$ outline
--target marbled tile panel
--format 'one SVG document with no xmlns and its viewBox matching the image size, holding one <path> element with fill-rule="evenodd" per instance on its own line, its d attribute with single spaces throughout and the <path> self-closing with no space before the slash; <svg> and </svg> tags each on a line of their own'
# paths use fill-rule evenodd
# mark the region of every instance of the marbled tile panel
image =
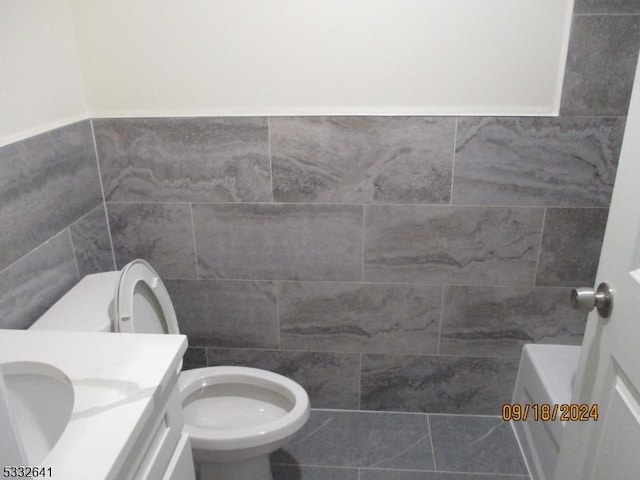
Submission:
<svg viewBox="0 0 640 480">
<path fill-rule="evenodd" d="M 191 346 L 249 347 L 278 348 L 277 330 L 276 287 L 274 282 L 182 280 L 166 280 L 165 284 L 173 301 L 181 332 L 187 335 Z"/>
<path fill-rule="evenodd" d="M 439 470 L 458 472 L 477 472 L 527 475 L 527 469 L 523 460 L 519 446 L 509 422 L 505 422 L 499 417 L 481 417 L 438 415 L 428 415 L 432 434 L 435 462 Z"/>
<path fill-rule="evenodd" d="M 468 473 L 455 473 L 397 470 L 393 470 L 361 469 L 360 480 L 530 480 L 529 475 L 480 474 Z"/>
<path fill-rule="evenodd" d="M 202 368 L 207 367 L 206 348 L 200 347 L 188 347 L 183 357 L 183 362 L 182 371 L 186 370 L 198 368 Z"/>
<path fill-rule="evenodd" d="M 193 204 L 193 214 L 200 275 L 204 278 L 310 280 L 360 280 L 362 260 L 362 206 L 261 204 L 229 205 Z"/>
<path fill-rule="evenodd" d="M 92 135 L 89 121 L 81 121 L 0 148 L 0 231 L 0 271 L 8 266 L 100 204 L 102 197 Z"/>
<path fill-rule="evenodd" d="M 456 146 L 455 171 L 453 183 L 453 204 L 505 205 L 534 205 L 607 207 L 610 201 L 626 120 L 622 118 L 509 118 L 480 117 L 476 118 L 460 118 Z"/>
<path fill-rule="evenodd" d="M 273 185 L 275 201 L 307 203 L 431 203 L 449 203 L 455 124 L 455 119 L 442 117 L 276 117 L 270 119 L 271 144 L 273 159 Z"/>
<path fill-rule="evenodd" d="M 354 412 L 313 410 L 309 420 L 301 430 L 297 432 L 289 443 L 271 456 L 272 463 L 353 467 L 369 467 L 430 470 L 434 469 L 427 416 L 418 414 L 389 414 L 373 412 Z"/>
<path fill-rule="evenodd" d="M 502 404 L 510 401 L 515 383 L 519 359 L 502 358 L 363 354 L 361 370 L 361 408 L 365 410 L 405 411 L 487 415 L 496 415 L 500 413 Z"/>
<path fill-rule="evenodd" d="M 82 278 L 86 275 L 96 273 L 115 270 L 114 259 L 112 251 L 108 223 L 104 204 L 97 207 L 79 220 L 70 227 L 71 234 L 74 252 L 78 266 L 80 278 Z"/>
<path fill-rule="evenodd" d="M 61 232 L 47 241 L 0 273 L 0 328 L 25 329 L 29 327 L 64 294 L 79 281 L 68 228 Z"/>
<path fill-rule="evenodd" d="M 608 215 L 608 209 L 569 209 L 553 208 L 546 211 L 540 256 L 536 279 L 536 285 L 560 285 L 573 287 L 584 286 L 592 287 L 595 281 Z"/>
<path fill-rule="evenodd" d="M 271 188 L 268 128 L 266 118 L 222 118 L 202 117 L 198 118 L 133 118 L 97 119 L 93 120 L 105 192 L 108 201 L 139 202 L 234 202 L 271 201 Z"/>
<path fill-rule="evenodd" d="M 574 7 L 574 14 L 640 14 L 640 0 L 576 0 Z"/>
<path fill-rule="evenodd" d="M 588 15 L 586 16 L 574 16 L 571 31 L 560 112 L 562 116 L 577 115 L 606 116 L 626 116 L 633 84 L 640 43 L 640 15 Z"/>
<path fill-rule="evenodd" d="M 297 350 L 392 353 L 437 353 L 441 307 L 442 287 L 422 285 L 397 285 L 327 282 L 281 282 L 278 286 L 280 339 L 282 348 Z"/>
<path fill-rule="evenodd" d="M 572 309 L 570 301 L 570 288 L 515 287 L 445 287 L 440 346 L 439 354 L 448 355 L 505 356 L 520 358 L 522 346 L 528 343 L 543 343 L 581 345 L 586 323 L 586 313 Z"/>
<path fill-rule="evenodd" d="M 260 368 L 278 373 L 294 380 L 304 387 L 309 396 L 312 408 L 349 409 L 359 409 L 359 380 L 360 370 L 358 354 L 272 350 L 226 349 L 209 348 L 207 353 L 210 366 L 221 365 L 234 365 Z"/>
<path fill-rule="evenodd" d="M 366 206 L 365 211 L 365 235 L 364 280 L 382 282 L 404 282 L 446 284 L 494 284 L 533 285 L 543 218 L 543 208 L 431 206 Z"/>
<path fill-rule="evenodd" d="M 271 470 L 272 470 L 273 480 L 359 480 L 359 473 L 357 468 L 316 467 L 310 467 L 287 465 L 272 465 Z"/>
<path fill-rule="evenodd" d="M 197 273 L 193 234 L 189 204 L 130 204 L 108 203 L 107 208 L 117 268 L 121 268 L 133 259 L 140 258 L 148 260 L 163 278 L 197 278 Z"/>
</svg>

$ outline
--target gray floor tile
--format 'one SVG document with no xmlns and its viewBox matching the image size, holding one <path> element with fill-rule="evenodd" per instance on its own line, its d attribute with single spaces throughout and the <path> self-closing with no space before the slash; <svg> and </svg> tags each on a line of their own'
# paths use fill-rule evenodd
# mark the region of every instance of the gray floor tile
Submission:
<svg viewBox="0 0 640 480">
<path fill-rule="evenodd" d="M 271 145 L 273 156 L 274 197 L 276 201 L 318 203 L 449 203 L 452 162 L 452 147 L 455 130 L 455 119 L 441 117 L 276 117 L 270 119 Z"/>
<path fill-rule="evenodd" d="M 510 356 L 520 358 L 522 346 L 529 343 L 581 344 L 586 324 L 586 314 L 571 307 L 569 288 L 519 287 L 446 287 L 445 291 L 439 354 L 448 355 Z"/>
<path fill-rule="evenodd" d="M 235 365 L 266 369 L 288 377 L 302 385 L 308 393 L 312 408 L 350 409 L 358 410 L 360 398 L 359 384 L 360 368 L 358 354 L 323 352 L 310 352 L 271 350 L 229 349 L 210 348 L 208 352 L 209 365 Z"/>
<path fill-rule="evenodd" d="M 500 413 L 502 404 L 509 401 L 512 395 L 518 367 L 518 359 L 510 358 L 428 356 L 363 354 L 361 385 L 362 393 L 361 408 L 368 410 L 404 411 L 496 415 Z"/>
<path fill-rule="evenodd" d="M 166 280 L 165 284 L 173 301 L 181 332 L 187 335 L 191 346 L 210 347 L 278 348 L 277 329 L 276 287 L 274 282 L 240 281 L 176 280 Z"/>
<path fill-rule="evenodd" d="M 287 446 L 272 455 L 271 462 L 280 464 L 391 468 L 424 469 L 433 469 L 430 438 L 426 415 L 414 414 L 395 414 L 368 412 L 323 411 L 312 411 L 311 419 L 294 437 Z"/>
<path fill-rule="evenodd" d="M 285 465 L 272 465 L 273 480 L 359 480 L 359 473 L 357 468 L 315 467 L 295 466 Z"/>
<path fill-rule="evenodd" d="M 94 119 L 94 126 L 105 192 L 108 201 L 135 202 L 231 202 L 270 201 L 272 196 L 270 176 L 268 130 L 266 118 L 224 118 L 208 117 L 186 118 L 130 118 Z"/>
<path fill-rule="evenodd" d="M 400 470 L 374 470 L 362 469 L 361 472 L 360 480 L 529 480 L 529 476 L 513 475 L 505 475 L 456 473 L 434 472 L 424 472 Z"/>
<path fill-rule="evenodd" d="M 282 348 L 296 350 L 393 353 L 437 353 L 442 287 L 422 285 L 397 285 L 326 282 L 283 282 L 278 285 L 280 341 Z"/>
<path fill-rule="evenodd" d="M 510 424 L 497 417 L 479 417 L 459 415 L 455 416 L 443 415 L 430 415 L 429 419 L 433 440 L 433 445 L 437 470 L 452 472 L 519 474 L 525 475 L 528 473 L 515 437 Z"/>
</svg>

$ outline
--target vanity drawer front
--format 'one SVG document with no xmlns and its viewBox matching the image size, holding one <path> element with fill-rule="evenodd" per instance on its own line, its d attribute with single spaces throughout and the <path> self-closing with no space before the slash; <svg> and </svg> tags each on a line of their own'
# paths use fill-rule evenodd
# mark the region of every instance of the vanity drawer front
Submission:
<svg viewBox="0 0 640 480">
<path fill-rule="evenodd" d="M 195 480 L 195 475 L 193 459 L 190 442 L 188 435 L 189 434 L 183 433 L 177 447 L 164 475 L 161 480 Z"/>
<path fill-rule="evenodd" d="M 151 439 L 145 451 L 134 479 L 138 480 L 157 480 L 162 478 L 172 458 L 181 438 L 183 426 L 183 419 L 179 394 L 176 386 L 172 391 L 167 402 L 167 407 L 162 416 L 158 425 L 149 437 Z"/>
</svg>

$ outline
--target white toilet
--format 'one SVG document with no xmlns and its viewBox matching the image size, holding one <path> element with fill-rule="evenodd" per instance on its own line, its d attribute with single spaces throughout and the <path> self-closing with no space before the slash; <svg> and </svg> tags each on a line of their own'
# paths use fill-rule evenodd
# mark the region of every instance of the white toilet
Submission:
<svg viewBox="0 0 640 480">
<path fill-rule="evenodd" d="M 194 458 L 200 473 L 200 480 L 272 480 L 268 455 L 285 444 L 308 420 L 310 412 L 309 397 L 302 387 L 288 378 L 264 370 L 242 367 L 209 367 L 182 372 L 178 378 L 185 420 L 185 430 L 190 435 Z M 89 275 L 85 277 L 35 322 L 31 329 L 50 330 L 161 333 L 178 334 L 179 330 L 175 312 L 167 290 L 156 271 L 145 260 L 134 260 L 119 271 Z"/>
</svg>

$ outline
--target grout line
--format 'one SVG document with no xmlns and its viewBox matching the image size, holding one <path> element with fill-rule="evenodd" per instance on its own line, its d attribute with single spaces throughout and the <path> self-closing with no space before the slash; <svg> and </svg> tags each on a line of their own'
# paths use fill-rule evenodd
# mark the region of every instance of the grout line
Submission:
<svg viewBox="0 0 640 480">
<path fill-rule="evenodd" d="M 97 205 L 62 229 L 55 233 L 50 237 L 45 240 L 29 251 L 12 262 L 0 271 L 0 275 L 12 267 L 26 257 L 33 253 L 40 248 L 46 243 L 55 237 L 63 233 L 67 229 L 69 229 L 75 225 L 97 209 L 97 208 L 106 206 L 102 202 Z M 108 227 L 108 221 L 107 224 Z M 114 265 L 115 268 L 115 262 Z"/>
<path fill-rule="evenodd" d="M 104 202 L 100 202 L 100 203 L 79 217 L 67 226 L 66 228 L 70 228 L 77 224 L 91 214 L 100 207 L 104 207 Z"/>
<path fill-rule="evenodd" d="M 476 358 L 502 360 L 518 360 L 520 355 L 509 356 L 483 355 L 440 354 L 428 353 L 420 353 L 401 351 L 370 352 L 331 350 L 313 350 L 295 349 L 289 348 L 283 349 L 268 347 L 236 347 L 214 346 L 208 346 L 204 348 L 227 350 L 252 351 L 276 351 L 292 353 L 314 353 L 323 354 L 346 355 L 371 355 L 423 357 L 443 358 Z"/>
<path fill-rule="evenodd" d="M 76 222 L 74 221 L 70 226 L 65 227 L 51 236 L 23 255 L 18 258 L 2 269 L 0 271 L 0 275 L 12 268 L 17 264 L 30 255 L 34 253 L 46 244 L 56 237 L 60 236 L 62 234 L 68 229 Z"/>
<path fill-rule="evenodd" d="M 538 272 L 541 255 L 542 248 L 542 244 L 544 233 L 547 211 L 547 207 L 543 210 L 542 226 L 540 234 L 540 240 L 538 246 L 538 253 L 534 272 L 533 287 L 536 287 Z"/>
<path fill-rule="evenodd" d="M 431 449 L 434 468 L 435 471 L 438 471 L 435 456 L 435 451 L 433 441 L 432 429 L 431 429 L 429 416 L 427 413 L 427 422 L 429 434 Z"/>
<path fill-rule="evenodd" d="M 398 467 L 394 468 L 386 467 L 381 468 L 377 467 L 361 467 L 338 465 L 331 465 L 316 463 L 289 463 L 271 462 L 271 465 L 287 467 L 304 467 L 344 470 L 357 470 L 360 479 L 360 473 L 364 471 L 393 472 L 428 473 L 439 473 L 461 475 L 471 475 L 475 478 L 485 477 L 489 480 L 493 480 L 497 477 L 503 477 L 511 479 L 516 478 L 524 480 L 530 480 L 531 477 L 527 474 L 515 473 L 503 473 L 481 472 L 443 470 L 439 470 L 407 468 Z"/>
<path fill-rule="evenodd" d="M 196 273 L 196 277 L 197 279 L 201 279 L 199 268 L 199 266 L 197 246 L 195 235 L 195 226 L 193 216 L 193 212 L 192 205 L 193 204 L 189 203 L 190 219 L 191 220 L 192 234 L 194 250 L 195 261 Z"/>
<path fill-rule="evenodd" d="M 276 328 L 277 340 L 278 350 L 281 350 L 280 326 L 279 297 L 279 282 L 277 281 L 273 283 L 275 283 L 276 309 Z"/>
<path fill-rule="evenodd" d="M 271 203 L 274 203 L 273 175 L 272 147 L 271 142 L 271 133 L 270 118 L 268 115 L 267 120 L 268 146 L 269 158 L 269 165 L 270 181 Z"/>
<path fill-rule="evenodd" d="M 529 463 L 524 451 L 523 445 L 521 444 L 521 440 L 516 430 L 516 426 L 514 421 L 509 421 L 512 432 L 517 444 L 519 452 L 529 475 L 529 479 L 534 479 L 533 470 Z"/>
<path fill-rule="evenodd" d="M 324 468 L 328 470 L 330 469 L 339 470 L 359 470 L 359 467 L 355 466 L 334 465 L 314 464 L 309 464 L 287 463 L 283 463 L 276 461 L 274 462 L 270 462 L 271 465 L 290 467 L 302 466 L 303 467 L 309 467 Z"/>
<path fill-rule="evenodd" d="M 457 142 L 459 117 L 456 117 L 455 120 L 454 136 L 453 143 L 452 160 L 451 183 L 449 205 L 453 205 L 454 180 L 455 168 L 455 162 Z"/>
<path fill-rule="evenodd" d="M 80 274 L 76 252 L 72 237 L 71 230 L 68 226 L 67 231 L 72 253 L 73 256 L 76 269 L 77 277 L 78 281 L 81 279 Z"/>
<path fill-rule="evenodd" d="M 472 476 L 475 480 L 479 480 L 484 477 L 488 480 L 494 480 L 498 477 L 504 477 L 510 480 L 516 478 L 519 480 L 530 480 L 530 476 L 526 474 L 514 473 L 498 473 L 476 472 L 466 471 L 438 470 L 437 474 L 455 474 L 457 479 L 459 475 L 463 475 L 463 477 Z M 383 468 L 369 467 L 361 467 L 361 470 L 377 471 L 382 472 L 394 472 L 427 473 L 436 473 L 434 470 L 402 468 L 391 468 L 387 467 Z M 325 467 L 324 465 L 312 465 L 302 464 L 299 466 L 308 467 Z M 276 465 L 287 465 L 292 466 L 295 464 L 279 464 L 273 463 Z M 339 467 L 335 467 L 325 466 L 328 468 L 341 468 Z M 342 467 L 346 469 L 350 467 Z"/>
<path fill-rule="evenodd" d="M 391 411 L 375 410 L 359 410 L 347 409 L 325 408 L 311 408 L 314 411 L 345 413 L 352 413 L 359 414 L 357 413 L 378 414 L 401 415 L 443 416 L 464 417 L 474 417 L 481 418 L 502 419 L 502 415 L 472 414 L 446 413 L 428 412 Z"/>
<path fill-rule="evenodd" d="M 208 353 L 209 349 L 208 347 L 204 347 L 205 353 L 205 363 L 207 367 L 210 366 Z"/>
<path fill-rule="evenodd" d="M 245 113 L 239 114 L 190 114 L 182 115 L 178 114 L 132 115 L 127 114 L 115 115 L 108 114 L 89 117 L 84 116 L 61 125 L 50 128 L 23 138 L 25 140 L 34 136 L 86 120 L 117 120 L 166 119 L 213 119 L 236 118 L 254 119 L 271 118 L 285 118 L 334 117 L 344 118 L 379 117 L 386 119 L 416 117 L 431 119 L 466 118 L 487 118 L 526 119 L 531 118 L 552 119 L 578 117 L 611 118 L 623 117 L 627 115 L 614 115 L 581 114 L 561 115 L 550 113 L 525 113 L 519 114 L 499 112 L 490 112 L 479 114 L 452 113 L 442 114 L 425 114 L 420 112 L 394 113 L 395 114 L 367 112 L 363 113 L 343 114 L 305 114 L 301 113 L 291 114 L 280 114 L 276 113 L 268 114 L 249 114 Z M 574 13 L 573 16 L 640 16 L 640 13 Z M 20 138 L 0 146 L 4 146 L 21 141 Z"/>
<path fill-rule="evenodd" d="M 107 205 L 104 187 L 101 170 L 97 145 L 95 131 L 93 123 L 93 119 L 90 119 L 90 123 L 92 135 L 94 150 L 98 172 L 99 181 L 102 195 L 105 214 L 106 220 L 107 229 L 111 248 L 112 258 L 114 270 L 117 270 L 117 264 L 115 256 L 115 250 L 113 242 L 109 220 L 108 215 Z"/>
<path fill-rule="evenodd" d="M 361 411 L 362 403 L 362 359 L 363 353 L 359 351 L 358 361 L 359 359 L 359 363 L 358 370 L 359 368 L 358 383 L 358 411 Z"/>
<path fill-rule="evenodd" d="M 442 332 L 442 327 L 444 312 L 444 302 L 446 286 L 445 288 L 444 284 L 441 288 L 441 296 L 440 309 L 441 309 L 440 313 L 439 324 L 438 337 L 436 353 L 438 355 L 440 355 L 441 340 Z"/>
<path fill-rule="evenodd" d="M 470 204 L 428 203 L 337 203 L 315 202 L 232 202 L 180 201 L 165 201 L 159 202 L 146 200 L 144 201 L 110 201 L 106 203 L 128 205 L 137 204 L 184 204 L 191 203 L 195 205 L 220 206 L 248 206 L 267 205 L 278 206 L 333 207 L 399 207 L 410 208 L 414 207 L 419 208 L 452 208 L 465 207 L 471 209 L 481 208 L 486 209 L 536 209 L 551 208 L 585 210 L 605 210 L 610 208 L 610 206 L 585 206 L 530 204 L 515 205 L 509 204 Z"/>
<path fill-rule="evenodd" d="M 112 259 L 114 271 L 118 269 L 116 260 L 115 255 L 115 250 L 112 238 L 109 220 L 107 206 L 106 201 L 103 205 L 103 212 L 105 216 L 105 220 L 110 244 L 111 248 Z"/>
<path fill-rule="evenodd" d="M 574 11 L 573 16 L 576 17 L 634 17 L 632 16 L 638 17 L 640 16 L 640 12 L 636 13 L 575 13 Z"/>
<path fill-rule="evenodd" d="M 571 289 L 574 285 L 568 286 L 559 285 L 551 286 L 543 285 L 539 286 L 528 284 L 500 284 L 496 283 L 484 284 L 459 284 L 437 283 L 401 282 L 368 281 L 352 280 L 289 280 L 276 278 L 268 279 L 226 278 L 205 278 L 196 279 L 207 282 L 253 282 L 266 283 L 270 282 L 310 284 L 346 284 L 390 286 L 454 287 L 463 288 L 469 287 L 476 288 L 530 289 L 534 288 L 539 289 Z M 188 277 L 168 277 L 162 277 L 168 280 L 194 280 L 194 278 Z"/>
<path fill-rule="evenodd" d="M 366 208 L 364 204 L 362 207 L 362 226 L 361 224 L 362 229 L 361 234 L 361 249 L 362 253 L 361 258 L 361 282 L 364 282 L 365 259 L 365 214 Z"/>
</svg>

